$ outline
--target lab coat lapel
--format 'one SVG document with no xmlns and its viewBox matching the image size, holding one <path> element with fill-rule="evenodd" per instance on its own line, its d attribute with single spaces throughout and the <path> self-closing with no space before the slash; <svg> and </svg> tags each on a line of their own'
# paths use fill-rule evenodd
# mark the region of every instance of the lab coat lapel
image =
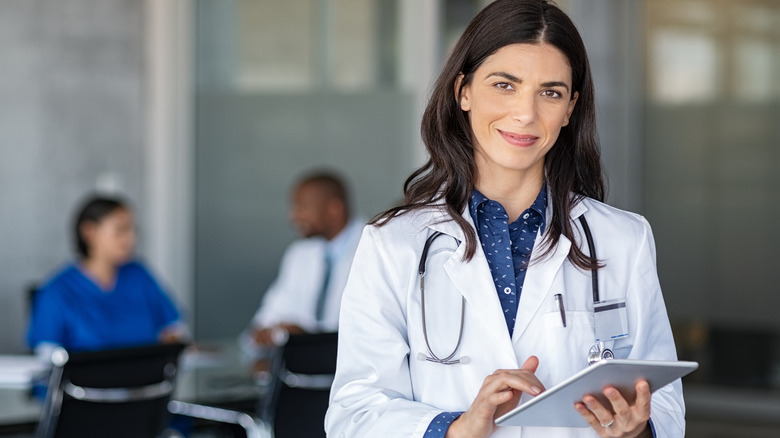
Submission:
<svg viewBox="0 0 780 438">
<path fill-rule="evenodd" d="M 474 313 L 486 332 L 497 341 L 495 345 L 491 345 L 491 351 L 495 352 L 500 351 L 502 355 L 502 366 L 517 367 L 517 360 L 512 347 L 511 341 L 489 267 L 483 251 L 478 247 L 473 258 L 467 262 L 462 261 L 466 246 L 462 232 L 454 221 L 450 220 L 446 222 L 433 223 L 430 227 L 434 230 L 450 235 L 460 240 L 460 246 L 445 263 L 444 268 L 451 281 L 467 301 L 469 311 Z M 471 215 L 467 212 L 462 215 L 473 226 Z"/>
<path fill-rule="evenodd" d="M 562 235 L 552 252 L 544 257 L 540 257 L 544 251 L 543 242 L 546 235 L 538 234 L 524 282 L 522 292 L 518 304 L 518 311 L 512 340 L 516 343 L 520 339 L 539 310 L 549 291 L 558 272 L 567 258 L 572 244 L 570 240 Z M 570 217 L 573 221 L 588 209 L 580 202 L 573 206 Z M 546 215 L 548 219 L 552 218 L 552 207 L 549 203 Z M 547 226 L 546 233 L 551 228 Z"/>
</svg>

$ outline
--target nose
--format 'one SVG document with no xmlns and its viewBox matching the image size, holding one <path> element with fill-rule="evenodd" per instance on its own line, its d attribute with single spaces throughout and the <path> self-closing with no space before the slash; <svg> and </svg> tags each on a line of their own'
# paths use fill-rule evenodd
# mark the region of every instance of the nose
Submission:
<svg viewBox="0 0 780 438">
<path fill-rule="evenodd" d="M 530 124 L 536 121 L 538 116 L 537 111 L 537 100 L 535 94 L 530 92 L 526 92 L 524 93 L 518 93 L 515 99 L 513 99 L 512 118 L 524 125 Z"/>
</svg>

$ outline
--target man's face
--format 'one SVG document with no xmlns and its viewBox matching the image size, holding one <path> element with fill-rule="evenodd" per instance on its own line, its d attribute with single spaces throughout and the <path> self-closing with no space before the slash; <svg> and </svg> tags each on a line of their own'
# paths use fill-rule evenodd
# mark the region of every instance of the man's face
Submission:
<svg viewBox="0 0 780 438">
<path fill-rule="evenodd" d="M 327 212 L 329 201 L 322 191 L 314 184 L 304 184 L 297 188 L 293 194 L 290 216 L 292 222 L 297 227 L 299 232 L 302 237 L 307 237 L 324 236 L 325 231 L 327 224 Z"/>
</svg>

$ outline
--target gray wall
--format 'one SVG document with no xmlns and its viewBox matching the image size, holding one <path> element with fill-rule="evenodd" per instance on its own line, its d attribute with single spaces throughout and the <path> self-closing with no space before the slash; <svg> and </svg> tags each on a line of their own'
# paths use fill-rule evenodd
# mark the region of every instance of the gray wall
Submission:
<svg viewBox="0 0 780 438">
<path fill-rule="evenodd" d="M 647 153 L 648 217 L 654 226 L 658 246 L 658 263 L 670 315 L 674 319 L 684 321 L 705 321 L 716 326 L 751 328 L 777 332 L 780 327 L 780 296 L 777 292 L 780 276 L 776 261 L 780 259 L 780 233 L 776 225 L 780 210 L 780 135 L 777 123 L 780 105 L 741 104 L 731 101 L 718 106 L 688 105 L 676 106 L 648 105 L 648 142 L 652 147 Z"/>
<path fill-rule="evenodd" d="M 142 144 L 143 26 L 143 2 L 130 0 L 0 0 L 0 313 L 0 353 L 23 351 L 27 318 L 24 291 L 31 283 L 40 281 L 72 256 L 69 226 L 75 205 L 83 195 L 99 186 L 105 189 L 119 188 L 137 206 L 143 205 L 144 157 Z"/>
<path fill-rule="evenodd" d="M 402 94 L 381 92 L 350 95 L 331 93 L 272 95 L 233 95 L 226 93 L 200 93 L 198 100 L 197 122 L 196 247 L 196 305 L 195 324 L 196 336 L 201 339 L 234 336 L 247 325 L 258 305 L 262 295 L 276 274 L 282 253 L 295 236 L 287 220 L 290 187 L 303 171 L 322 166 L 343 171 L 350 184 L 357 211 L 368 218 L 401 198 L 402 183 L 408 173 L 412 146 L 404 140 L 413 137 L 404 108 L 411 108 L 411 98 Z"/>
<path fill-rule="evenodd" d="M 642 108 L 643 96 L 643 40 L 639 31 L 642 18 L 642 2 L 617 0 L 569 0 L 562 3 L 580 31 L 588 52 L 596 93 L 597 124 L 601 143 L 602 159 L 608 183 L 608 202 L 612 205 L 640 213 L 644 210 L 643 167 L 644 140 L 642 136 L 643 116 Z"/>
<path fill-rule="evenodd" d="M 380 0 L 306 1 L 260 0 L 251 2 L 201 0 L 196 2 L 196 109 L 195 128 L 196 170 L 195 304 L 194 327 L 198 340 L 236 336 L 247 325 L 276 273 L 285 247 L 297 236 L 288 221 L 290 187 L 303 172 L 325 166 L 342 172 L 350 184 L 356 211 L 367 218 L 396 202 L 401 197 L 402 185 L 419 155 L 416 89 L 403 86 L 398 73 L 406 63 L 420 64 L 415 54 L 400 53 L 401 37 L 395 10 L 402 2 Z"/>
</svg>

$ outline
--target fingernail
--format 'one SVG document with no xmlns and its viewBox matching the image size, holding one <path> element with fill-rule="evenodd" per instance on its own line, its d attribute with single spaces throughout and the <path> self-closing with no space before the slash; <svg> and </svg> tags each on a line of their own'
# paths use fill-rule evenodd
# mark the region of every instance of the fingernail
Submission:
<svg viewBox="0 0 780 438">
<path fill-rule="evenodd" d="M 542 390 L 540 388 L 533 386 L 532 385 L 531 390 L 532 394 L 536 395 L 540 393 Z"/>
</svg>

